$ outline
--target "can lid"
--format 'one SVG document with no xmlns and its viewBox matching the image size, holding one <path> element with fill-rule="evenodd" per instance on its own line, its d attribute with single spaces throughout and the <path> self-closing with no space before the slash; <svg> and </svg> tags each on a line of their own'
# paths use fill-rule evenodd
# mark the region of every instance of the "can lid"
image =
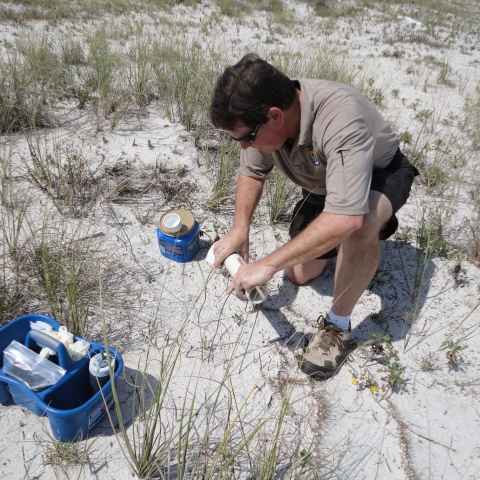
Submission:
<svg viewBox="0 0 480 480">
<path fill-rule="evenodd" d="M 166 235 L 172 237 L 180 237 L 185 235 L 192 231 L 195 225 L 195 220 L 193 215 L 190 211 L 182 209 L 175 209 L 167 212 L 162 216 L 159 223 L 159 227 L 162 232 Z M 164 218 L 170 214 L 176 214 L 180 216 L 181 221 L 182 225 L 180 231 L 173 233 L 168 232 L 163 222 Z"/>
</svg>

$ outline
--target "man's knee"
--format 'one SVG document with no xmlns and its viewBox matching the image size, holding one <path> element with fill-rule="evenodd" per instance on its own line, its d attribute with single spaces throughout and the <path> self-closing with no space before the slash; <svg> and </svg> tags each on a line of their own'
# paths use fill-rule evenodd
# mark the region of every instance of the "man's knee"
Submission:
<svg viewBox="0 0 480 480">
<path fill-rule="evenodd" d="M 364 223 L 373 223 L 378 224 L 380 227 L 394 214 L 392 204 L 386 195 L 380 192 L 373 190 L 371 190 L 369 194 L 369 211 L 364 217 Z"/>
<path fill-rule="evenodd" d="M 302 273 L 295 270 L 293 266 L 285 271 L 287 278 L 293 283 L 297 285 L 302 285 L 308 282 L 309 280 L 306 276 L 302 274 Z"/>
<path fill-rule="evenodd" d="M 372 241 L 378 241 L 379 237 L 379 233 L 382 227 L 375 222 L 371 222 L 365 221 L 360 229 L 355 231 L 341 243 L 344 244 L 347 242 L 356 244 L 369 243 Z"/>
<path fill-rule="evenodd" d="M 310 280 L 319 276 L 324 270 L 326 266 L 330 263 L 331 259 L 315 259 L 304 263 L 296 265 L 285 270 L 287 278 L 295 284 L 302 285 L 306 283 Z"/>
<path fill-rule="evenodd" d="M 351 238 L 357 241 L 368 241 L 371 239 L 378 239 L 379 233 L 387 223 L 393 214 L 393 211 L 391 203 L 387 197 L 379 192 L 371 190 L 369 198 L 369 212 L 364 215 L 362 225 L 359 229 L 352 233 Z"/>
</svg>

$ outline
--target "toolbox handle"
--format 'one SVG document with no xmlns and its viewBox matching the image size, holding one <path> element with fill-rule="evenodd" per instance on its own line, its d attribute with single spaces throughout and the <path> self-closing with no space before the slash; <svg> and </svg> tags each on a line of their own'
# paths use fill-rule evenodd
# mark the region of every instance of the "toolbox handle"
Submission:
<svg viewBox="0 0 480 480">
<path fill-rule="evenodd" d="M 59 365 L 66 370 L 69 371 L 73 370 L 76 366 L 76 364 L 71 358 L 64 344 L 51 336 L 41 331 L 35 330 L 30 330 L 27 335 L 25 345 L 26 347 L 31 348 L 34 341 L 39 346 L 49 348 L 57 352 L 58 356 Z"/>
</svg>

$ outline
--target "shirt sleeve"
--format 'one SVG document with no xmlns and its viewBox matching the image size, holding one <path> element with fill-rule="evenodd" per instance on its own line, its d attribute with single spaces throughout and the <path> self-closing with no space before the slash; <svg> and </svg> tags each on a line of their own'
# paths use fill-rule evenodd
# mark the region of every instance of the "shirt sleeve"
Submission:
<svg viewBox="0 0 480 480">
<path fill-rule="evenodd" d="M 273 159 L 270 155 L 255 148 L 251 147 L 241 151 L 240 160 L 240 171 L 243 175 L 260 180 L 264 180 L 272 170 L 274 165 Z"/>
</svg>

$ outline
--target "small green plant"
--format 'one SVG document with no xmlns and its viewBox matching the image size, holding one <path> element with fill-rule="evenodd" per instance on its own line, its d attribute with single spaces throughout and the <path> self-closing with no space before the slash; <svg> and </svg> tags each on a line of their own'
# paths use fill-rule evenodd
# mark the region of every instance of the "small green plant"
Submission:
<svg viewBox="0 0 480 480">
<path fill-rule="evenodd" d="M 381 354 L 385 353 L 384 352 L 383 342 L 391 343 L 391 336 L 387 334 L 384 335 L 370 332 L 370 335 L 374 338 L 365 341 L 362 346 L 363 350 L 367 347 L 371 347 L 372 356 Z"/>
<path fill-rule="evenodd" d="M 367 95 L 373 103 L 375 105 L 378 107 L 382 106 L 385 98 L 383 91 L 379 88 L 371 88 L 367 93 Z"/>
<path fill-rule="evenodd" d="M 365 95 L 378 107 L 382 106 L 385 96 L 381 88 L 374 87 L 375 79 L 371 77 L 366 80 L 367 87 L 364 90 Z"/>
<path fill-rule="evenodd" d="M 234 18 L 251 13 L 252 7 L 248 4 L 244 4 L 237 0 L 216 0 L 216 3 L 222 14 L 228 17 L 234 17 Z"/>
<path fill-rule="evenodd" d="M 233 316 L 233 319 L 235 323 L 239 326 L 245 321 L 243 317 L 243 315 L 235 313 Z"/>
<path fill-rule="evenodd" d="M 150 273 L 147 273 L 145 277 L 145 281 L 150 284 L 154 282 L 155 282 L 155 276 Z"/>
<path fill-rule="evenodd" d="M 454 366 L 463 359 L 463 356 L 458 352 L 460 352 L 468 348 L 468 345 L 461 345 L 459 340 L 454 341 L 450 339 L 442 343 L 441 348 L 446 348 L 450 349 L 446 352 L 446 356 L 448 359 L 448 363 L 450 366 Z"/>
<path fill-rule="evenodd" d="M 430 110 L 424 109 L 426 110 L 422 110 L 417 113 L 414 118 L 419 121 L 424 122 L 425 122 L 432 117 L 433 112 Z"/>
<path fill-rule="evenodd" d="M 299 452 L 297 457 L 300 461 L 300 465 L 304 468 L 312 465 L 311 457 L 311 453 L 304 448 L 302 448 Z"/>
<path fill-rule="evenodd" d="M 217 236 L 221 235 L 225 235 L 227 233 L 227 229 L 224 225 L 214 224 L 213 223 L 213 228 Z"/>
<path fill-rule="evenodd" d="M 366 368 L 361 368 L 359 373 L 352 370 L 350 370 L 351 376 L 352 374 L 352 379 L 351 383 L 361 390 L 368 389 L 373 393 L 378 393 L 378 385 L 377 383 L 370 374 Z"/>
<path fill-rule="evenodd" d="M 448 172 L 442 166 L 438 160 L 439 157 L 436 157 L 432 163 L 428 167 L 423 170 L 421 178 L 421 182 L 426 186 L 426 191 L 429 196 L 435 194 L 439 195 L 443 194 L 446 188 L 448 188 Z"/>
<path fill-rule="evenodd" d="M 86 57 L 84 50 L 84 45 L 79 41 L 68 37 L 63 41 L 61 43 L 61 55 L 63 64 L 73 66 L 79 66 L 86 65 L 87 62 Z"/>
<path fill-rule="evenodd" d="M 371 351 L 370 356 L 364 364 L 364 367 L 368 361 L 377 356 L 377 362 L 381 364 L 382 368 L 377 369 L 377 372 L 382 373 L 386 373 L 386 376 L 382 377 L 382 380 L 387 382 L 387 385 L 392 389 L 397 386 L 405 384 L 403 376 L 406 367 L 402 366 L 399 361 L 398 351 L 394 347 L 391 342 L 391 337 L 387 334 L 382 334 L 370 333 L 374 340 L 367 340 L 362 347 L 364 349 L 369 346 Z"/>
<path fill-rule="evenodd" d="M 385 367 L 377 370 L 377 372 L 382 372 L 387 374 L 386 377 L 383 377 L 382 380 L 387 380 L 392 389 L 396 386 L 406 384 L 403 376 L 406 367 L 402 366 L 398 361 L 392 361 L 387 355 L 383 360 Z"/>
<path fill-rule="evenodd" d="M 406 227 L 399 227 L 395 235 L 395 240 L 400 246 L 408 243 L 412 240 L 413 236 L 412 227 L 408 226 L 404 226 Z"/>
<path fill-rule="evenodd" d="M 437 84 L 441 84 L 447 86 L 451 88 L 455 88 L 455 84 L 449 77 L 452 72 L 452 68 L 451 61 L 446 57 L 441 60 L 439 60 L 435 57 L 431 55 L 427 55 L 424 59 L 427 64 L 432 66 L 438 69 L 437 80 Z"/>
<path fill-rule="evenodd" d="M 437 83 L 440 84 L 444 85 L 450 88 L 455 88 L 456 85 L 454 81 L 449 78 L 450 75 L 452 71 L 452 68 L 450 62 L 446 61 L 445 61 L 441 63 L 438 74 L 437 79 Z"/>
<path fill-rule="evenodd" d="M 144 213 L 146 214 L 142 214 L 136 215 L 136 218 L 139 223 L 144 226 L 151 222 L 151 217 L 150 213 Z"/>
<path fill-rule="evenodd" d="M 416 111 L 419 105 L 420 105 L 420 101 L 421 100 L 417 99 L 416 100 L 412 102 L 412 103 L 408 105 L 408 109 L 409 108 L 413 110 Z"/>
<path fill-rule="evenodd" d="M 431 371 L 435 369 L 437 365 L 438 359 L 437 355 L 434 353 L 430 352 L 427 356 L 424 357 L 421 363 L 420 367 L 423 372 L 426 372 Z"/>
<path fill-rule="evenodd" d="M 385 57 L 392 57 L 398 59 L 400 59 L 405 53 L 405 51 L 403 50 L 394 49 L 393 51 L 387 49 L 383 51 L 382 54 Z"/>
<path fill-rule="evenodd" d="M 37 127 L 55 127 L 56 123 L 51 107 L 57 104 L 58 98 L 67 86 L 68 81 L 64 74 L 64 70 L 60 67 L 61 63 L 50 47 L 46 37 L 33 38 L 26 36 L 15 43 L 15 47 L 6 57 L 0 60 L 0 133 L 7 133 Z"/>
<path fill-rule="evenodd" d="M 225 235 L 228 231 L 226 227 L 222 225 L 216 224 L 214 223 L 212 226 L 213 230 L 206 228 L 201 231 L 201 234 L 205 234 L 209 237 L 212 244 L 219 240 L 221 236 Z M 213 238 L 211 234 L 211 233 L 214 233 Z"/>
<path fill-rule="evenodd" d="M 400 93 L 400 90 L 398 89 L 392 89 L 391 93 L 394 98 L 398 98 Z"/>
<path fill-rule="evenodd" d="M 184 178 L 188 172 L 188 168 L 186 165 L 182 164 L 183 165 L 178 165 L 176 168 L 176 174 L 178 177 L 179 178 Z"/>
<path fill-rule="evenodd" d="M 372 321 L 378 325 L 384 324 L 388 322 L 389 318 L 388 312 L 386 312 L 382 309 L 381 311 L 375 312 L 370 315 Z"/>
<path fill-rule="evenodd" d="M 399 137 L 400 141 L 405 145 L 409 145 L 412 143 L 413 137 L 411 133 L 407 131 L 399 133 Z"/>
</svg>

